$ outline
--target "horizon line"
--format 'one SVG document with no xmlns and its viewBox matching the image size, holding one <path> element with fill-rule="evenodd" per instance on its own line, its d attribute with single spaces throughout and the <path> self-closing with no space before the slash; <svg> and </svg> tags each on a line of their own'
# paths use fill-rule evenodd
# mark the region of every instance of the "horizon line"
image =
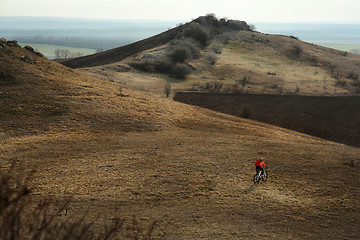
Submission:
<svg viewBox="0 0 360 240">
<path fill-rule="evenodd" d="M 107 18 L 101 17 L 103 18 L 89 17 L 77 17 L 57 16 L 0 16 L 0 18 L 34 18 L 42 19 L 40 18 L 55 19 L 87 20 L 104 21 L 143 21 L 166 22 L 177 22 L 182 23 L 191 21 L 197 18 L 193 18 L 189 20 L 182 19 L 160 19 L 150 18 L 146 19 L 138 18 Z M 256 20 L 250 21 L 243 19 L 238 19 L 236 20 L 246 21 L 247 23 L 258 24 L 310 24 L 314 23 L 319 24 L 360 24 L 360 21 L 340 20 L 326 20 L 322 21 L 316 20 L 310 21 L 312 20 L 306 21 L 296 21 L 292 20 L 286 21 L 278 21 L 268 20 L 270 21 L 262 20 Z"/>
</svg>

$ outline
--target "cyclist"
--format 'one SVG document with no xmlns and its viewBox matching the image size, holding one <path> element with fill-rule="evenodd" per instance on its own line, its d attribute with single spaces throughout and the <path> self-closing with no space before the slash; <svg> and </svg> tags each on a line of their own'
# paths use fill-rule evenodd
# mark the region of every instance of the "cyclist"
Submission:
<svg viewBox="0 0 360 240">
<path fill-rule="evenodd" d="M 267 168 L 266 164 L 264 162 L 262 157 L 260 157 L 256 160 L 255 165 L 256 169 L 256 173 L 259 173 L 257 172 L 261 171 L 261 175 L 265 174 L 264 173 L 264 168 Z"/>
</svg>

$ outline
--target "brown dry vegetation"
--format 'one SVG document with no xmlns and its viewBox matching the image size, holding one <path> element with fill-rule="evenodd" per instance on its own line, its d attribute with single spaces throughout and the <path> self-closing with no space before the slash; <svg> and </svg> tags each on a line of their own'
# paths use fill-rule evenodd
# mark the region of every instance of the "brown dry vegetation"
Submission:
<svg viewBox="0 0 360 240">
<path fill-rule="evenodd" d="M 131 219 L 134 215 L 145 230 L 154 221 L 158 222 L 152 237 L 170 239 L 251 239 L 257 237 L 272 239 L 358 239 L 360 215 L 359 193 L 359 148 L 350 147 L 270 125 L 226 115 L 125 89 L 120 92 L 120 85 L 82 74 L 17 47 L 10 47 L 4 44 L 0 51 L 1 94 L 0 127 L 1 131 L 0 166 L 2 172 L 10 168 L 11 163 L 15 163 L 15 175 L 27 176 L 31 171 L 36 170 L 29 182 L 34 199 L 41 199 L 49 195 L 61 199 L 64 194 L 73 198 L 68 215 L 57 216 L 67 222 L 81 218 L 87 211 L 86 222 L 104 218 L 105 223 L 113 219 Z M 253 186 L 254 161 L 259 155 L 263 156 L 270 168 L 270 179 L 265 183 Z M 144 74 L 138 72 L 133 75 L 128 72 L 121 72 L 121 78 L 143 78 Z M 33 64 L 22 61 L 21 56 L 34 60 Z M 97 229 L 102 224 L 94 224 L 93 229 Z"/>
<path fill-rule="evenodd" d="M 161 73 L 145 73 L 132 68 L 126 68 L 120 67 L 135 61 L 140 61 L 146 58 L 166 55 L 167 45 L 158 46 L 136 54 L 121 61 L 104 66 L 82 69 L 82 71 L 116 82 L 124 86 L 143 91 L 151 92 L 157 95 L 161 95 L 163 91 L 160 86 L 163 86 L 165 82 L 172 82 L 174 90 L 182 91 L 186 90 L 209 91 L 206 85 L 221 82 L 223 86 L 220 92 L 240 92 L 260 94 L 280 94 L 326 96 L 350 95 L 357 96 L 360 92 L 360 56 L 352 53 L 343 54 L 344 52 L 310 44 L 287 36 L 265 34 L 248 31 L 233 31 L 228 34 L 232 38 L 225 44 L 221 44 L 221 36 L 215 37 L 206 49 L 201 50 L 201 57 L 192 59 L 189 63 L 193 70 L 187 77 L 185 81 L 180 81 Z M 222 46 L 221 54 L 216 54 L 217 59 L 215 64 L 210 64 L 205 55 L 212 51 L 213 45 Z M 245 77 L 249 77 L 249 82 L 243 89 L 239 81 Z M 301 49 L 298 53 L 297 48 Z"/>
</svg>

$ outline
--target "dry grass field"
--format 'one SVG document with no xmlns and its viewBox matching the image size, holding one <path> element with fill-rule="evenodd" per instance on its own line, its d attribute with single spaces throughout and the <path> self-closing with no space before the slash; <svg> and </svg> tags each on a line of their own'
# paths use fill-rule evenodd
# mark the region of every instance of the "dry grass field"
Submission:
<svg viewBox="0 0 360 240">
<path fill-rule="evenodd" d="M 13 162 L 15 164 L 13 176 L 26 177 L 33 171 L 29 185 L 34 199 L 41 199 L 50 196 L 60 200 L 72 196 L 68 214 L 56 216 L 58 220 L 73 221 L 85 215 L 85 222 L 96 221 L 92 228 L 96 230 L 114 219 L 125 219 L 130 225 L 133 218 L 137 219 L 140 228 L 146 230 L 156 221 L 152 239 L 253 239 L 258 237 L 269 239 L 358 239 L 360 217 L 359 149 L 266 124 L 175 102 L 169 99 L 127 89 L 121 89 L 116 78 L 112 82 L 90 76 L 40 57 L 17 46 L 12 47 L 2 42 L 0 52 L 0 130 L 0 171 L 7 172 Z M 269 181 L 253 185 L 254 161 L 262 155 L 269 167 L 270 174 Z M 138 71 L 133 75 L 128 72 L 118 73 L 121 78 L 151 79 Z"/>
</svg>

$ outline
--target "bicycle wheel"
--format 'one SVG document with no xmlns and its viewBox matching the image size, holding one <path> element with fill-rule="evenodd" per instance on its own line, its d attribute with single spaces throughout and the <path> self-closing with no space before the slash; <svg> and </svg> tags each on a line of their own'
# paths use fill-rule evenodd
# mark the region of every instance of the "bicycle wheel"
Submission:
<svg viewBox="0 0 360 240">
<path fill-rule="evenodd" d="M 259 181 L 259 179 L 257 175 L 259 174 L 254 174 L 253 180 L 256 185 Z"/>
<path fill-rule="evenodd" d="M 268 177 L 268 173 L 267 170 L 265 170 L 263 176 L 262 175 L 262 180 L 265 182 L 266 181 Z"/>
</svg>

